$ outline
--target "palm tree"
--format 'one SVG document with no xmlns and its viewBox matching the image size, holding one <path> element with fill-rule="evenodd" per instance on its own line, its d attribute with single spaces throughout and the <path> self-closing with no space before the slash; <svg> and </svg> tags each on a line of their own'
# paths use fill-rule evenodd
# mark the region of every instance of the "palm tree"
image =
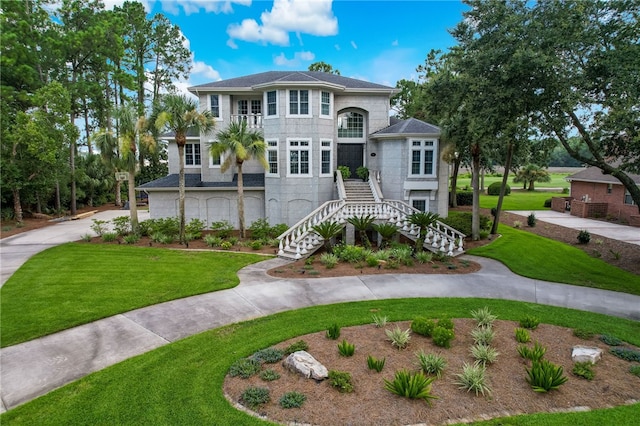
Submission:
<svg viewBox="0 0 640 426">
<path fill-rule="evenodd" d="M 155 121 L 155 125 L 158 131 L 168 131 L 174 133 L 179 155 L 179 214 L 180 224 L 179 239 L 181 244 L 185 244 L 185 184 L 184 161 L 184 148 L 186 144 L 187 130 L 193 129 L 203 133 L 209 132 L 215 127 L 215 122 L 209 111 L 202 112 L 198 111 L 199 105 L 197 100 L 189 98 L 184 95 L 169 94 L 162 97 L 158 106 L 157 117 Z"/>
<path fill-rule="evenodd" d="M 238 178 L 237 184 L 238 196 L 237 200 L 238 210 L 240 238 L 245 238 L 244 204 L 243 189 L 243 173 L 242 169 L 244 162 L 251 159 L 256 159 L 266 170 L 269 166 L 266 157 L 267 145 L 258 131 L 248 130 L 246 121 L 243 120 L 239 123 L 235 122 L 230 124 L 225 130 L 221 131 L 217 135 L 217 141 L 210 145 L 210 152 L 212 157 L 216 157 L 226 155 L 221 165 L 221 171 L 225 172 L 232 164 L 236 165 Z"/>
<path fill-rule="evenodd" d="M 366 233 L 367 229 L 372 225 L 375 220 L 375 217 L 371 215 L 364 216 L 354 216 L 346 220 L 353 225 L 355 229 L 359 232 L 362 244 L 366 249 L 371 249 L 371 244 Z"/>
<path fill-rule="evenodd" d="M 312 227 L 313 231 L 319 235 L 324 241 L 324 248 L 327 253 L 332 253 L 333 247 L 331 243 L 331 239 L 337 235 L 342 231 L 343 225 L 337 222 L 322 222 Z"/>
<path fill-rule="evenodd" d="M 527 189 L 527 183 L 528 185 L 528 191 L 535 191 L 534 182 L 549 182 L 551 178 L 548 172 L 539 166 L 535 164 L 527 164 L 525 167 L 519 170 L 513 180 L 514 183 L 518 183 L 523 182 L 525 187 L 522 189 Z"/>
<path fill-rule="evenodd" d="M 383 248 L 388 245 L 388 241 L 390 241 L 398 231 L 397 225 L 390 223 L 381 223 L 379 224 L 373 224 L 372 226 L 375 231 L 381 236 L 382 240 L 379 248 Z"/>
<path fill-rule="evenodd" d="M 408 222 L 419 227 L 419 234 L 416 240 L 415 245 L 415 252 L 422 252 L 425 238 L 428 231 L 428 227 L 430 226 L 439 219 L 439 215 L 435 213 L 429 212 L 416 212 L 407 217 Z"/>
</svg>

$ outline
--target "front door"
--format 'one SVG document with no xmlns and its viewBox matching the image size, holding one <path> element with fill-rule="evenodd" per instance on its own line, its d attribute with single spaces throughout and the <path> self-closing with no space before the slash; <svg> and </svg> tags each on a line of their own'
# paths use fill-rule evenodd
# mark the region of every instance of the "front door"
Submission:
<svg viewBox="0 0 640 426">
<path fill-rule="evenodd" d="M 357 178 L 356 169 L 359 167 L 364 165 L 363 162 L 364 144 L 338 144 L 337 151 L 337 166 L 348 166 L 351 172 L 351 178 Z"/>
</svg>

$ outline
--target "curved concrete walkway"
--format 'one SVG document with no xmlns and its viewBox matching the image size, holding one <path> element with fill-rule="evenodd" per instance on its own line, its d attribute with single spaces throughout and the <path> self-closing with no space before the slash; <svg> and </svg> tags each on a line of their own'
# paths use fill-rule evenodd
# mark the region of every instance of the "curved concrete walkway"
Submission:
<svg viewBox="0 0 640 426">
<path fill-rule="evenodd" d="M 89 374 L 129 358 L 194 334 L 225 325 L 283 311 L 316 305 L 355 301 L 410 297 L 473 297 L 515 300 L 577 309 L 640 320 L 640 296 L 533 280 L 515 275 L 500 263 L 489 259 L 467 256 L 482 265 L 482 269 L 474 274 L 442 275 L 392 274 L 335 278 L 280 279 L 268 276 L 265 270 L 288 263 L 280 259 L 273 259 L 248 266 L 239 272 L 241 284 L 232 289 L 190 297 L 143 308 L 104 319 L 0 350 L 0 396 L 3 410 L 12 408 Z M 3 258 L 6 246 L 2 244 Z"/>
</svg>

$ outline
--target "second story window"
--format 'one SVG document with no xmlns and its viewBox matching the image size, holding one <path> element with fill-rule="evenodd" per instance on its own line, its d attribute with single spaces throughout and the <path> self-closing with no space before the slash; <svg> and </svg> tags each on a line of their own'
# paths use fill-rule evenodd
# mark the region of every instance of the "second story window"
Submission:
<svg viewBox="0 0 640 426">
<path fill-rule="evenodd" d="M 338 120 L 338 137 L 343 138 L 364 138 L 364 116 L 356 112 L 347 112 L 339 115 Z"/>
<path fill-rule="evenodd" d="M 410 176 L 416 177 L 421 176 L 435 176 L 435 152 L 436 144 L 434 140 L 411 140 L 410 159 Z"/>
<path fill-rule="evenodd" d="M 210 107 L 211 115 L 215 118 L 219 118 L 220 116 L 219 95 L 215 94 L 216 95 L 210 95 Z"/>
<path fill-rule="evenodd" d="M 327 116 L 327 117 L 331 116 L 331 96 L 330 92 L 321 91 L 321 108 L 320 115 L 323 116 Z"/>
<path fill-rule="evenodd" d="M 185 154 L 184 156 L 185 166 L 190 166 L 195 167 L 201 165 L 201 152 L 199 143 L 186 143 L 185 146 Z"/>
<path fill-rule="evenodd" d="M 266 93 L 267 112 L 267 116 L 277 116 L 277 91 L 270 91 Z"/>
<path fill-rule="evenodd" d="M 310 115 L 309 104 L 309 90 L 289 90 L 289 115 Z"/>
</svg>

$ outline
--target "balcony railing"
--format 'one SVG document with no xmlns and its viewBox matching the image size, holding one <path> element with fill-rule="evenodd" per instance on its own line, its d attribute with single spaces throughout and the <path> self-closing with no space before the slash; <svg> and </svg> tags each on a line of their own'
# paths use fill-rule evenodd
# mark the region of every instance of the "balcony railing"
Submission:
<svg viewBox="0 0 640 426">
<path fill-rule="evenodd" d="M 263 118 L 262 114 L 234 114 L 230 116 L 233 123 L 240 123 L 244 120 L 247 124 L 247 128 L 263 128 Z"/>
</svg>

